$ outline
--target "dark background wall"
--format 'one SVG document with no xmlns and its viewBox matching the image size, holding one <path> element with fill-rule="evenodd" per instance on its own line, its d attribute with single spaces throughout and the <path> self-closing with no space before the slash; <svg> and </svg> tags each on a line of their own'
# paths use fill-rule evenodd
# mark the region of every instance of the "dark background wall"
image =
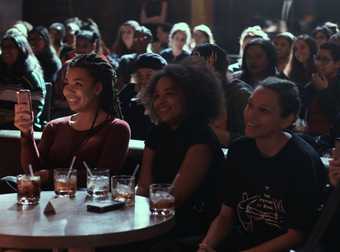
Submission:
<svg viewBox="0 0 340 252">
<path fill-rule="evenodd" d="M 78 16 L 79 18 L 84 19 L 91 17 L 99 26 L 104 40 L 109 46 L 113 41 L 120 24 L 129 19 L 139 19 L 140 0 L 74 0 L 25 0 L 23 4 L 23 18 L 35 25 L 39 24 L 47 26 L 54 22 L 61 22 L 70 17 Z M 178 6 L 179 1 L 175 0 L 169 0 L 169 14 L 168 16 L 169 22 L 175 22 L 178 20 L 190 22 L 191 0 L 180 0 L 180 9 Z"/>
<path fill-rule="evenodd" d="M 109 45 L 111 45 L 115 37 L 119 25 L 129 19 L 139 19 L 140 0 L 0 0 L 0 35 L 11 24 L 16 20 L 22 18 L 30 22 L 34 25 L 43 25 L 48 26 L 52 23 L 57 21 L 61 22 L 70 17 L 77 16 L 82 19 L 90 17 L 98 23 L 100 28 L 105 42 Z M 238 50 L 238 40 L 240 33 L 246 26 L 256 24 L 256 17 L 262 17 L 274 19 L 278 19 L 280 16 L 282 4 L 284 0 L 173 0 L 169 0 L 169 8 L 168 21 L 172 23 L 183 21 L 193 25 L 198 25 L 194 22 L 203 18 L 193 15 L 201 15 L 202 13 L 194 11 L 196 7 L 213 11 L 206 14 L 206 19 L 213 30 L 217 42 L 229 52 L 235 54 Z M 293 0 L 294 4 L 293 18 L 297 22 L 303 15 L 312 14 L 320 21 L 331 20 L 331 21 L 340 22 L 340 0 Z"/>
</svg>

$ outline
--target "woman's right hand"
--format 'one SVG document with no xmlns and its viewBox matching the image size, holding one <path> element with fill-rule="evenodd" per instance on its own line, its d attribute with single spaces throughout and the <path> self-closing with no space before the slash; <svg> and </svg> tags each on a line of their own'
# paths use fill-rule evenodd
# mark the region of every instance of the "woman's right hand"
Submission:
<svg viewBox="0 0 340 252">
<path fill-rule="evenodd" d="M 28 134 L 32 132 L 33 132 L 33 126 L 34 116 L 32 111 L 30 111 L 27 105 L 28 104 L 16 104 L 15 107 L 15 112 L 14 125 L 24 134 Z"/>
</svg>

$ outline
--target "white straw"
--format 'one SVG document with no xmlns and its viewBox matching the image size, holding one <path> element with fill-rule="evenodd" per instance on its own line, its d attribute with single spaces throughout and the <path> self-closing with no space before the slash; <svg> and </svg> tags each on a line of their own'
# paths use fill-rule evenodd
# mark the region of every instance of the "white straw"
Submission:
<svg viewBox="0 0 340 252">
<path fill-rule="evenodd" d="M 69 178 L 71 174 L 74 164 L 76 160 L 76 156 L 73 156 L 70 167 L 69 168 L 67 175 L 67 178 Z"/>
<path fill-rule="evenodd" d="M 34 174 L 33 169 L 31 164 L 28 165 L 30 175 L 33 176 L 34 176 Z"/>
<path fill-rule="evenodd" d="M 88 174 L 92 177 L 93 175 L 90 168 L 89 167 L 85 161 L 82 162 L 85 167 L 87 170 Z"/>
<path fill-rule="evenodd" d="M 132 177 L 135 177 L 140 167 L 140 166 L 141 165 L 137 164 L 132 174 Z"/>
</svg>

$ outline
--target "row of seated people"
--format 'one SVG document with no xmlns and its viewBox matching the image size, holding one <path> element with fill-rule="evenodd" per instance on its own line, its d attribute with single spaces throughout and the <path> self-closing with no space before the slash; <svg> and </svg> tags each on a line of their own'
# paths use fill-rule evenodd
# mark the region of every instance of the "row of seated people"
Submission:
<svg viewBox="0 0 340 252">
<path fill-rule="evenodd" d="M 300 114 L 300 130 L 312 136 L 329 136 L 334 126 L 336 117 L 339 112 L 337 103 L 338 89 L 336 83 L 338 79 L 339 48 L 333 44 L 321 45 L 330 38 L 330 28 L 323 26 L 315 29 L 313 35 L 316 40 L 306 35 L 302 35 L 296 38 L 290 33 L 277 34 L 271 44 L 267 34 L 259 27 L 250 27 L 241 34 L 240 47 L 241 61 L 229 67 L 229 74 L 234 71 L 232 79 L 243 81 L 249 85 L 233 85 L 242 90 L 238 104 L 231 102 L 227 92 L 225 97 L 229 107 L 239 107 L 239 110 L 229 111 L 229 120 L 224 119 L 229 123 L 229 132 L 235 131 L 232 125 L 237 125 L 236 134 L 243 132 L 242 117 L 236 118 L 244 108 L 248 97 L 258 82 L 269 76 L 276 75 L 290 79 L 300 87 L 300 96 L 303 101 L 303 108 Z M 33 106 L 36 116 L 35 129 L 42 129 L 44 119 L 44 104 L 46 91 L 42 80 L 54 82 L 52 96 L 53 103 L 52 110 L 54 118 L 70 113 L 63 92 L 67 63 L 61 70 L 60 61 L 51 48 L 48 31 L 42 27 L 35 27 L 28 34 L 28 40 L 44 71 L 42 78 L 38 65 L 34 59 L 24 38 L 11 31 L 2 40 L 5 44 L 3 49 L 3 69 L 1 83 L 6 84 L 13 83 L 14 91 L 6 85 L 2 85 L 4 90 L 12 91 L 10 96 L 7 92 L 2 92 L 2 128 L 11 128 L 13 115 L 12 110 L 16 89 L 20 86 L 35 91 Z M 111 62 L 117 68 L 118 82 L 117 86 L 119 90 L 131 81 L 131 73 L 137 73 L 136 60 L 139 55 L 147 51 L 148 46 L 152 40 L 152 34 L 146 28 L 141 26 L 136 21 L 128 21 L 120 27 L 114 48 L 115 56 L 108 56 L 100 46 L 100 34 L 98 26 L 94 22 L 87 21 L 80 23 L 75 21 L 69 23 L 69 31 L 65 44 L 73 50 L 67 58 L 71 58 L 78 54 L 95 52 Z M 170 32 L 170 46 L 176 60 L 173 61 L 163 54 L 168 63 L 177 62 L 190 55 L 188 50 L 191 39 L 190 28 L 181 22 L 173 26 Z M 230 78 L 226 77 L 224 54 L 213 54 L 209 52 L 204 58 L 213 65 L 223 81 Z M 195 44 L 200 48 L 200 43 L 209 41 L 213 43 L 211 30 L 200 30 L 205 40 L 195 40 Z M 222 131 L 215 131 L 224 145 L 228 145 L 233 137 Z M 7 49 L 16 47 L 18 51 L 11 56 Z M 326 137 L 326 142 L 321 143 L 330 148 L 332 141 Z M 50 31 L 55 40 L 55 30 L 52 25 Z M 20 61 L 15 58 L 16 53 L 22 54 Z M 185 57 L 175 56 L 181 55 L 184 49 Z M 119 52 L 118 47 L 127 49 Z M 20 45 L 15 41 L 20 39 Z M 192 54 L 198 51 L 194 48 Z M 10 65 L 16 65 L 14 70 Z M 128 113 L 123 116 L 129 117 Z M 253 38 L 263 38 L 257 40 Z"/>
<path fill-rule="evenodd" d="M 147 197 L 149 185 L 157 182 L 173 184 L 176 201 L 176 226 L 169 234 L 147 244 L 145 250 L 158 251 L 209 251 L 231 249 L 227 251 L 284 251 L 300 246 L 317 218 L 317 210 L 322 202 L 322 188 L 328 181 L 325 169 L 318 154 L 311 146 L 289 129 L 297 117 L 300 107 L 299 91 L 295 84 L 287 80 L 271 77 L 259 82 L 247 102 L 244 112 L 245 136 L 230 143 L 226 161 L 215 133 L 210 125 L 224 110 L 223 89 L 210 67 L 205 64 L 185 62 L 181 64 L 164 66 L 144 89 L 141 100 L 154 124 L 147 135 L 136 193 Z M 111 169 L 111 174 L 125 173 L 121 169 L 125 160 L 130 133 L 129 124 L 118 118 L 113 103 L 112 83 L 114 71 L 110 64 L 95 54 L 84 54 L 76 57 L 69 63 L 64 91 L 67 103 L 74 114 L 51 121 L 44 130 L 38 147 L 34 141 L 33 130 L 34 115 L 25 104 L 16 104 L 15 109 L 15 125 L 21 132 L 21 167 L 27 172 L 30 163 L 45 183 L 51 183 L 52 168 L 68 166 L 73 156 L 78 157 L 75 166 L 79 172 L 79 187 L 85 187 L 86 170 L 81 164 L 84 160 L 92 167 Z M 334 186 L 340 178 L 340 161 L 336 159 L 331 162 L 329 175 Z M 205 235 L 203 241 L 199 244 L 199 238 Z M 204 56 L 204 50 L 198 54 Z"/>
<path fill-rule="evenodd" d="M 156 74 L 153 80 L 144 87 L 140 87 L 139 94 L 134 98 L 141 99 L 147 109 L 142 108 L 157 126 L 149 125 L 151 132 L 145 136 L 146 144 L 138 190 L 141 195 L 145 195 L 149 184 L 153 182 L 174 182 L 178 207 L 177 216 L 179 224 L 174 232 L 175 237 L 203 234 L 207 229 L 208 225 L 216 215 L 223 200 L 229 215 L 242 213 L 241 203 L 243 198 L 251 195 L 261 202 L 265 202 L 268 195 L 276 199 L 271 202 L 279 202 L 297 211 L 301 210 L 298 200 L 291 198 L 282 200 L 276 191 L 272 194 L 266 192 L 271 190 L 273 182 L 263 185 L 265 192 L 261 191 L 258 187 L 249 189 L 242 186 L 242 181 L 248 181 L 248 177 L 244 177 L 228 167 L 267 167 L 270 160 L 270 167 L 279 167 L 276 158 L 284 150 L 290 149 L 288 143 L 298 141 L 298 145 L 314 164 L 303 164 L 302 155 L 294 160 L 289 152 L 279 163 L 286 166 L 299 169 L 283 186 L 291 185 L 286 191 L 299 192 L 309 208 L 309 213 L 318 203 L 318 195 L 323 184 L 322 168 L 310 147 L 293 133 L 287 133 L 286 129 L 295 121 L 299 106 L 289 108 L 287 113 L 284 102 L 294 106 L 293 91 L 281 95 L 282 90 L 275 91 L 283 81 L 283 88 L 295 90 L 288 82 L 274 79 L 275 88 L 264 87 L 263 80 L 274 74 L 266 68 L 275 69 L 275 47 L 265 39 L 249 40 L 244 52 L 241 77 L 245 75 L 250 86 L 236 81 L 231 82 L 226 76 L 226 56 L 218 46 L 204 45 L 193 50 L 194 57 L 178 66 L 168 66 Z M 46 181 L 50 181 L 50 173 L 42 168 L 66 165 L 73 156 L 78 156 L 78 167 L 83 159 L 93 156 L 93 160 L 85 160 L 93 167 L 112 167 L 112 173 L 119 173 L 125 158 L 129 136 L 128 126 L 124 121 L 117 119 L 119 112 L 113 95 L 112 82 L 115 78 L 111 64 L 99 57 L 84 55 L 69 61 L 62 90 L 70 110 L 79 113 L 49 123 L 45 130 L 39 148 L 35 146 L 32 136 L 32 118 L 38 118 L 27 113 L 25 106 L 17 106 L 15 125 L 23 132 L 22 143 L 22 167 L 26 169 L 30 162 Z M 244 130 L 247 137 L 255 141 L 254 150 L 245 151 L 248 156 L 255 152 L 252 163 L 239 165 L 233 161 L 231 166 L 224 164 L 220 149 L 220 142 L 228 146 L 233 135 L 230 124 L 237 123 L 236 115 L 244 126 L 237 128 L 235 136 Z M 337 85 L 328 85 L 322 77 L 330 72 L 330 81 L 338 71 L 338 48 L 333 44 L 325 44 L 320 46 L 316 59 L 319 63 L 321 75 L 314 78 L 323 81 L 321 90 L 327 90 L 328 102 L 337 102 L 336 93 L 328 89 Z M 309 217 L 306 213 L 306 220 L 297 220 L 294 210 L 291 216 L 285 216 L 284 228 L 268 233 L 280 236 L 289 229 L 288 219 L 292 218 L 292 232 L 282 238 L 290 248 L 302 241 L 299 231 L 308 230 Z M 240 216 L 237 221 L 242 230 L 241 235 L 245 235 L 248 242 L 238 245 L 248 247 L 255 247 L 274 238 L 259 229 L 261 238 L 257 238 Z M 140 55 L 136 53 L 132 56 L 137 64 L 137 80 L 149 75 L 142 72 L 145 67 L 145 58 L 162 61 L 161 57 L 154 55 Z M 240 183 L 241 199 L 237 191 L 230 191 L 229 182 L 226 188 L 218 182 L 219 178 L 229 179 L 229 175 L 234 184 L 233 189 Z M 229 103 L 232 99 L 231 90 L 245 95 L 241 106 Z M 319 174 L 300 188 L 298 182 L 305 181 L 299 175 L 300 170 L 309 174 Z M 280 96 L 260 94 L 258 104 L 252 101 L 261 88 L 277 92 Z M 200 249 L 207 249 L 217 246 L 216 241 L 206 238 Z M 217 75 L 225 90 L 218 89 L 216 79 L 211 82 L 211 68 Z M 245 213 L 247 220 L 257 220 L 257 213 L 264 209 Z M 148 38 L 140 29 L 142 45 L 144 53 Z M 268 96 L 276 98 L 277 108 L 267 101 Z M 268 119 L 261 114 L 277 112 L 276 117 Z M 260 182 L 265 170 L 259 178 L 252 174 L 255 185 Z M 311 199 L 304 193 L 316 191 L 315 197 Z M 334 64 L 325 69 L 324 65 L 326 56 L 330 57 L 327 65 Z M 260 226 L 268 224 L 268 219 L 262 218 Z M 298 166 L 288 163 L 289 159 L 302 164 Z M 162 69 L 166 63 L 162 63 L 153 70 Z M 88 152 L 81 154 L 87 145 L 90 145 Z M 302 93 L 309 88 L 298 86 Z M 282 208 L 278 209 L 275 216 L 280 216 Z M 69 139 L 72 144 L 64 143 L 65 139 Z M 5 49 L 3 55 L 8 57 L 8 53 Z M 289 118 L 288 122 L 277 120 Z M 230 159 L 233 152 L 230 144 Z M 84 183 L 85 175 L 79 182 Z M 269 175 L 268 180 L 276 180 Z M 238 95 L 235 100 L 241 102 Z M 299 167 L 306 167 L 307 172 Z M 275 188 L 280 192 L 285 189 Z M 288 211 L 286 206 L 282 212 Z M 223 104 L 222 98 L 227 98 Z M 279 241 L 277 246 L 283 245 Z"/>
</svg>

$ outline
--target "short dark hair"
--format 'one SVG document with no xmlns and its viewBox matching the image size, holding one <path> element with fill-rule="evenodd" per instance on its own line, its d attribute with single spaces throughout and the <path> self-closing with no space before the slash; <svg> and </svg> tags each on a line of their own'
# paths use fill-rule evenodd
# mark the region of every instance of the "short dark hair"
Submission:
<svg viewBox="0 0 340 252">
<path fill-rule="evenodd" d="M 116 82 L 116 73 L 112 67 L 110 63 L 94 53 L 89 54 L 83 54 L 79 55 L 72 59 L 69 65 L 69 68 L 82 68 L 86 70 L 94 79 L 102 84 L 103 89 L 100 95 L 100 107 L 107 113 L 112 115 L 117 116 L 119 110 L 117 100 L 116 91 L 114 87 Z"/>
<path fill-rule="evenodd" d="M 267 88 L 278 94 L 279 98 L 279 102 L 281 110 L 281 117 L 285 118 L 291 115 L 297 116 L 300 110 L 301 102 L 298 87 L 292 82 L 288 80 L 275 77 L 269 77 L 258 83 L 260 84 L 257 87 Z"/>
<path fill-rule="evenodd" d="M 153 118 L 152 119 L 157 123 L 158 119 L 154 112 L 153 108 L 154 94 L 159 80 L 164 77 L 170 78 L 183 93 L 186 106 L 186 119 L 187 119 L 198 124 L 206 124 L 217 117 L 221 112 L 223 108 L 223 94 L 220 83 L 213 73 L 205 66 L 193 66 L 178 64 L 171 64 L 166 66 L 154 76 L 147 88 L 143 98 L 143 101 L 147 110 Z"/>
<path fill-rule="evenodd" d="M 95 32 L 88 30 L 78 30 L 80 31 L 76 34 L 76 38 L 79 39 L 83 39 L 89 41 L 91 43 L 95 43 L 99 39 L 98 34 L 95 33 Z"/>
<path fill-rule="evenodd" d="M 340 59 L 340 46 L 334 42 L 327 42 L 323 43 L 320 47 L 320 49 L 328 50 L 330 53 L 334 61 L 339 61 Z"/>
<path fill-rule="evenodd" d="M 159 54 L 153 53 L 143 53 L 145 54 L 140 54 L 137 58 L 135 62 L 135 67 L 134 71 L 136 72 L 138 69 L 143 68 L 147 68 L 155 70 L 159 70 L 163 68 L 166 64 L 167 66 L 167 61 L 161 56 Z"/>
</svg>

